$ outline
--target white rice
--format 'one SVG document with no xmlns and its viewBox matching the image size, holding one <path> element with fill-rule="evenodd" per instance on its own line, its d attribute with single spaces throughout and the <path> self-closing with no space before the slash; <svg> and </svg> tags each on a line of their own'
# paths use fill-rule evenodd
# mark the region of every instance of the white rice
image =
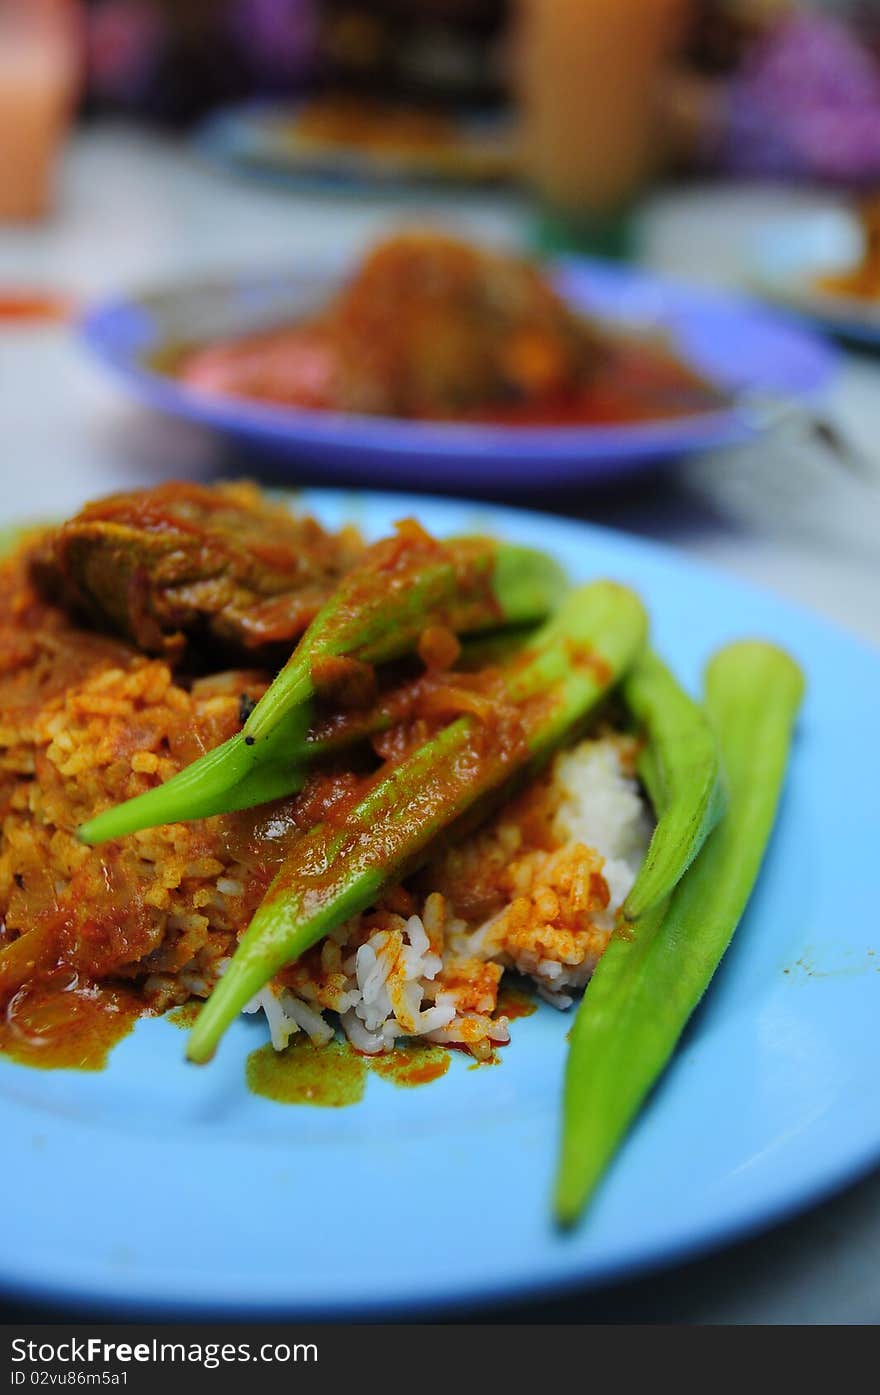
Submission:
<svg viewBox="0 0 880 1395">
<path fill-rule="evenodd" d="M 434 952 L 422 916 L 412 914 L 397 930 L 378 929 L 346 956 L 347 941 L 359 927 L 360 917 L 337 929 L 330 938 L 341 950 L 345 987 L 333 1000 L 332 1010 L 294 995 L 286 988 L 269 985 L 248 1004 L 245 1012 L 265 1012 L 274 1048 L 283 1051 L 292 1037 L 302 1032 L 318 1045 L 333 1038 L 336 1019 L 353 1045 L 367 1055 L 388 1052 L 400 1038 L 422 1037 L 433 1042 L 473 1044 L 484 1040 L 486 1049 L 509 1040 L 508 1021 L 458 1009 L 455 994 L 434 983 L 443 966 L 464 957 L 503 964 L 531 977 L 543 998 L 560 1008 L 568 1007 L 590 976 L 598 956 L 587 954 L 576 964 L 525 953 L 512 961 L 493 944 L 492 928 L 499 916 L 472 930 L 460 921 L 447 924 L 443 957 Z M 622 770 L 619 748 L 612 737 L 585 741 L 556 759 L 552 776 L 558 805 L 552 829 L 565 847 L 580 843 L 600 854 L 611 900 L 600 918 L 609 932 L 641 864 L 651 833 L 651 820 L 636 781 Z M 425 919 L 433 916 L 432 897 L 428 897 L 423 912 Z"/>
<path fill-rule="evenodd" d="M 653 826 L 649 811 L 642 798 L 637 781 L 622 772 L 618 748 L 609 740 L 585 741 L 557 757 L 553 776 L 561 788 L 562 797 L 554 822 L 554 831 L 561 842 L 580 842 L 597 851 L 604 860 L 603 874 L 611 892 L 610 912 L 616 912 L 629 892 L 645 854 Z"/>
</svg>

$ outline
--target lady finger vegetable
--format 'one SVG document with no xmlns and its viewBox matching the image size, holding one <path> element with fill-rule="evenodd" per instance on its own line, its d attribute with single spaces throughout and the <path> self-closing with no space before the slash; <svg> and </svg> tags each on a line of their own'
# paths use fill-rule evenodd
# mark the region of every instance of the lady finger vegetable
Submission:
<svg viewBox="0 0 880 1395">
<path fill-rule="evenodd" d="M 623 935 L 615 934 L 588 987 L 573 1028 L 565 1078 L 562 1141 L 555 1196 L 556 1217 L 566 1225 L 576 1221 L 640 1105 L 665 1066 L 690 1015 L 708 985 L 740 919 L 756 879 L 773 824 L 786 765 L 794 722 L 803 694 L 802 672 L 788 655 L 767 643 L 741 642 L 721 650 L 709 664 L 706 677 L 706 707 L 717 737 L 728 788 L 728 811 L 666 904 L 655 905 Z"/>
<path fill-rule="evenodd" d="M 326 729 L 321 726 L 297 733 L 291 730 L 284 758 L 252 764 L 248 749 L 236 737 L 222 744 L 175 776 L 171 782 L 136 797 L 83 825 L 78 834 L 84 842 L 97 843 L 151 826 L 173 784 L 174 799 L 187 802 L 192 819 L 248 808 L 296 793 L 304 783 L 309 767 L 319 760 L 385 730 L 406 717 L 408 709 L 417 700 L 419 684 L 417 680 L 381 696 L 370 708 L 350 715 Z M 518 626 L 462 643 L 462 663 L 467 669 L 505 657 L 522 648 L 535 629 Z M 215 768 L 222 767 L 225 779 L 218 789 L 210 777 Z M 227 782 L 237 761 L 242 775 L 230 789 Z"/>
<path fill-rule="evenodd" d="M 79 829 L 80 839 L 91 845 L 164 823 L 195 819 L 251 806 L 300 789 L 302 751 L 312 716 L 311 701 L 325 685 L 370 679 L 363 666 L 386 661 L 414 649 L 429 623 L 464 633 L 543 618 L 554 606 L 565 586 L 560 568 L 544 554 L 528 548 L 476 538 L 437 542 L 412 521 L 399 525 L 396 536 L 373 545 L 360 565 L 349 573 L 309 627 L 292 656 L 252 711 L 241 732 L 161 785 L 97 816 Z"/>
<path fill-rule="evenodd" d="M 688 696 L 662 661 L 654 653 L 646 653 L 625 678 L 622 688 L 624 700 L 645 729 L 648 741 L 639 770 L 659 818 L 644 861 L 622 909 L 626 918 L 633 921 L 664 899 L 673 890 L 723 813 L 725 801 L 715 738 L 705 712 Z"/>
<path fill-rule="evenodd" d="M 470 715 L 461 716 L 387 774 L 380 774 L 370 791 L 339 826 L 320 825 L 296 844 L 242 939 L 231 964 L 202 1011 L 189 1039 L 188 1058 L 199 1063 L 209 1060 L 228 1024 L 272 976 L 331 930 L 372 903 L 384 884 L 416 866 L 435 836 L 498 795 L 514 776 L 534 768 L 558 745 L 629 666 L 644 644 L 647 617 L 636 595 L 611 583 L 597 583 L 570 593 L 555 617 L 539 631 L 528 648 L 503 668 L 504 696 L 496 727 Z"/>
</svg>

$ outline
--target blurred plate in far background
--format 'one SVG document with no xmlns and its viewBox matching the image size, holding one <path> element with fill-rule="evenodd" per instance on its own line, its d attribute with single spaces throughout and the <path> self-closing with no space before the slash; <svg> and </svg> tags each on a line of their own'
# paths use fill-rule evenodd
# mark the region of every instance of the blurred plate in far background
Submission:
<svg viewBox="0 0 880 1395">
<path fill-rule="evenodd" d="M 338 185 L 394 181 L 433 183 L 440 181 L 471 184 L 493 183 L 512 177 L 514 161 L 509 119 L 492 112 L 437 114 L 412 107 L 323 98 L 308 103 L 255 102 L 222 109 L 209 116 L 196 133 L 197 148 L 211 160 L 244 173 L 270 176 L 299 183 L 305 178 Z"/>
<path fill-rule="evenodd" d="M 295 271 L 257 271 L 162 289 L 96 306 L 82 322 L 83 340 L 138 399 L 165 412 L 212 427 L 288 462 L 292 478 L 305 471 L 324 478 L 440 489 L 524 488 L 615 479 L 681 455 L 741 442 L 755 435 L 761 415 L 752 410 L 752 401 L 808 402 L 828 385 L 837 359 L 830 346 L 782 316 L 737 297 L 689 286 L 629 268 L 571 259 L 552 264 L 553 282 L 571 305 L 604 321 L 611 329 L 660 333 L 686 362 L 730 399 L 726 403 L 689 415 L 612 425 L 536 426 L 420 421 L 279 406 L 198 392 L 162 369 L 180 347 L 272 327 L 315 313 L 338 283 L 340 272 L 302 265 Z"/>
<path fill-rule="evenodd" d="M 880 350 L 880 298 L 865 299 L 828 291 L 819 284 L 822 277 L 844 272 L 859 263 L 863 249 L 863 239 L 856 215 L 842 208 L 804 214 L 783 220 L 764 229 L 752 255 L 750 270 L 754 283 L 765 296 L 846 340 Z"/>
</svg>

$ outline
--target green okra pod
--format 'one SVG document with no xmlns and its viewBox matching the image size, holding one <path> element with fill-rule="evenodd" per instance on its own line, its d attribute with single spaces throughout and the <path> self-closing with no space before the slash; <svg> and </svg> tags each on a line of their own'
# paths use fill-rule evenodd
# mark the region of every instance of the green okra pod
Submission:
<svg viewBox="0 0 880 1395">
<path fill-rule="evenodd" d="M 747 641 L 725 647 L 711 660 L 706 673 L 705 705 L 717 738 L 728 789 L 728 810 L 668 900 L 657 904 L 623 933 L 615 933 L 587 989 L 573 1026 L 565 1077 L 562 1142 L 555 1191 L 555 1211 L 560 1223 L 572 1224 L 581 1213 L 646 1096 L 667 1063 L 690 1016 L 708 986 L 743 913 L 757 877 L 775 817 L 803 686 L 801 670 L 787 654 L 769 644 Z"/>
<path fill-rule="evenodd" d="M 459 718 L 377 781 L 339 828 L 319 826 L 296 843 L 239 944 L 231 964 L 199 1016 L 189 1040 L 188 1057 L 199 1064 L 210 1059 L 224 1031 L 243 1007 L 281 968 L 346 919 L 369 906 L 386 883 L 418 865 L 436 837 L 538 765 L 572 733 L 637 656 L 644 645 L 647 621 L 641 602 L 631 591 L 604 581 L 569 593 L 557 613 L 503 669 L 505 703 L 516 713 L 516 730 L 505 738 L 470 714 Z"/>
<path fill-rule="evenodd" d="M 664 899 L 673 890 L 723 813 L 725 801 L 718 751 L 711 725 L 704 710 L 684 691 L 668 668 L 654 653 L 647 652 L 627 675 L 622 686 L 624 700 L 644 729 L 647 741 L 638 769 L 655 809 L 657 823 L 643 864 L 622 910 L 627 920 L 635 920 Z"/>
<path fill-rule="evenodd" d="M 159 786 L 97 816 L 79 828 L 79 839 L 93 845 L 159 824 L 195 819 L 248 807 L 299 790 L 303 781 L 303 754 L 312 717 L 312 701 L 320 687 L 322 670 L 338 659 L 373 665 L 414 650 L 428 625 L 442 625 L 463 634 L 542 619 L 552 609 L 565 589 L 564 573 L 552 559 L 533 549 L 474 537 L 439 543 L 413 524 L 403 524 L 396 536 L 373 545 L 363 562 L 346 576 L 303 636 L 294 653 L 252 711 L 241 732 Z"/>
</svg>

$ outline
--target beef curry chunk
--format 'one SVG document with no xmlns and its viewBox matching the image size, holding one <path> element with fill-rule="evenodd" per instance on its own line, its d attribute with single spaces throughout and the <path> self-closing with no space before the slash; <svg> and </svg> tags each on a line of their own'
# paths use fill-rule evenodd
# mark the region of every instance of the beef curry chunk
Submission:
<svg viewBox="0 0 880 1395">
<path fill-rule="evenodd" d="M 348 409 L 406 416 L 454 417 L 491 404 L 538 401 L 577 391 L 593 368 L 602 348 L 594 332 L 576 318 L 532 264 L 516 256 L 482 250 L 451 238 L 425 232 L 397 236 L 375 250 L 337 301 L 333 313 L 339 356 L 340 391 Z"/>
<path fill-rule="evenodd" d="M 47 536 L 33 562 L 34 577 L 53 600 L 94 625 L 123 635 L 145 652 L 179 659 L 187 647 L 205 647 L 246 657 L 271 657 L 295 643 L 340 579 L 359 557 L 362 545 L 354 529 L 331 535 L 312 518 L 293 516 L 286 507 L 268 502 L 254 485 L 241 483 L 207 486 L 185 483 L 168 483 L 140 491 L 118 494 L 87 505 L 78 515 Z"/>
</svg>

